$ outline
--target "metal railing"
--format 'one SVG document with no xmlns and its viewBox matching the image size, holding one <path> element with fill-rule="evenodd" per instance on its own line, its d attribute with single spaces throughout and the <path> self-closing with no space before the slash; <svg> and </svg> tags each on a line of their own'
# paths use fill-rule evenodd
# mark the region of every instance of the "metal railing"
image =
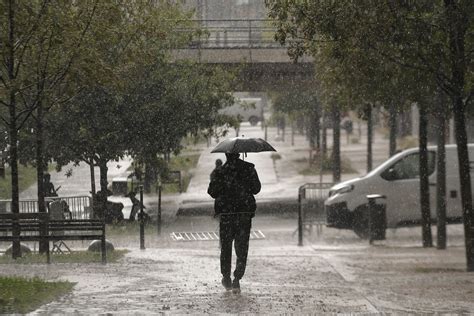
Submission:
<svg viewBox="0 0 474 316">
<path fill-rule="evenodd" d="M 299 187 L 298 192 L 298 245 L 303 246 L 303 234 L 306 229 L 311 235 L 314 227 L 318 236 L 322 233 L 322 228 L 326 223 L 326 215 L 324 206 L 324 202 L 329 195 L 329 191 L 333 184 L 334 183 L 307 183 Z"/>
<path fill-rule="evenodd" d="M 72 215 L 72 219 L 87 219 L 91 218 L 91 198 L 88 196 L 61 196 L 57 197 L 49 197 L 45 198 L 46 204 L 55 200 L 64 200 L 68 205 Z M 35 199 L 25 199 L 19 201 L 19 209 L 20 213 L 33 213 L 38 212 L 39 208 L 38 205 L 38 201 Z M 11 200 L 0 200 L 0 213 L 6 213 L 11 212 Z"/>
<path fill-rule="evenodd" d="M 187 48 L 192 49 L 221 49 L 244 48 L 270 48 L 275 49 L 283 47 L 274 39 L 277 28 L 272 25 L 272 20 L 262 19 L 232 19 L 228 20 L 193 20 L 194 27 L 176 27 L 175 32 L 183 34 L 194 34 L 192 41 Z"/>
</svg>

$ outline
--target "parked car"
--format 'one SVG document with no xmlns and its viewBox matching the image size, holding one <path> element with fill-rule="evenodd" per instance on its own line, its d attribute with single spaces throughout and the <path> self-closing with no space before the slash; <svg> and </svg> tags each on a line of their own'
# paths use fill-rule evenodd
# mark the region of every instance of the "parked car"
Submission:
<svg viewBox="0 0 474 316">
<path fill-rule="evenodd" d="M 419 161 L 419 148 L 411 148 L 398 153 L 383 163 L 365 176 L 339 183 L 330 189 L 329 196 L 325 202 L 325 206 L 328 227 L 332 227 L 344 229 L 353 229 L 356 234 L 363 238 L 368 236 L 368 207 L 367 194 L 380 194 L 386 196 L 386 199 L 382 199 L 377 203 L 385 203 L 386 209 L 386 223 L 388 228 L 419 224 L 421 221 L 420 200 Z M 446 189 L 447 216 L 448 222 L 461 222 L 462 214 L 457 149 L 456 145 L 446 145 Z M 436 158 L 436 146 L 428 146 L 428 160 L 430 191 L 431 219 L 436 219 L 436 177 L 437 173 Z M 471 169 L 471 180 L 474 176 L 474 144 L 468 144 Z"/>
</svg>

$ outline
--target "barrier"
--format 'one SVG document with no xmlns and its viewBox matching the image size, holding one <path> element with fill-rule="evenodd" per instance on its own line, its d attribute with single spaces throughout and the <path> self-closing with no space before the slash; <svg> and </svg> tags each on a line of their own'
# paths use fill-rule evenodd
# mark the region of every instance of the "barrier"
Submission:
<svg viewBox="0 0 474 316">
<path fill-rule="evenodd" d="M 386 224 L 386 205 L 383 203 L 377 204 L 377 200 L 382 200 L 386 199 L 386 196 L 378 194 L 372 194 L 366 196 L 368 200 L 368 219 L 369 241 L 370 245 L 375 240 L 385 240 Z"/>
<path fill-rule="evenodd" d="M 326 225 L 326 214 L 324 208 L 324 202 L 329 194 L 329 190 L 333 185 L 333 183 L 307 183 L 299 187 L 298 194 L 298 245 L 303 246 L 303 232 L 304 230 L 311 234 L 312 234 L 315 227 L 317 236 L 321 235 L 323 227 Z"/>
<path fill-rule="evenodd" d="M 48 203 L 58 199 L 65 200 L 68 205 L 72 215 L 72 219 L 90 219 L 92 211 L 91 206 L 91 198 L 88 196 L 59 196 L 57 197 L 49 197 L 45 198 L 46 203 Z M 25 199 L 19 201 L 19 213 L 37 213 L 39 210 L 38 205 L 38 201 L 35 199 Z M 0 212 L 11 213 L 11 200 L 0 200 Z"/>
</svg>

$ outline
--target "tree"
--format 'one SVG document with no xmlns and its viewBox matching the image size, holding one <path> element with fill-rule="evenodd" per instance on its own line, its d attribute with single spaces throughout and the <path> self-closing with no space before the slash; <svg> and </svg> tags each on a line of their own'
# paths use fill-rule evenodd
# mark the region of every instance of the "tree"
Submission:
<svg viewBox="0 0 474 316">
<path fill-rule="evenodd" d="M 128 153 L 137 160 L 148 166 L 156 165 L 158 155 L 164 155 L 165 157 L 171 153 L 177 154 L 182 149 L 181 140 L 188 135 L 197 135 L 202 132 L 209 134 L 216 133 L 215 126 L 220 126 L 230 123 L 227 117 L 219 114 L 218 110 L 233 104 L 234 100 L 229 91 L 232 91 L 233 76 L 220 68 L 184 62 L 183 63 L 165 64 L 155 68 L 146 68 L 149 75 L 135 80 L 136 86 L 131 87 L 134 93 L 127 96 L 124 102 L 131 103 L 127 98 L 133 98 L 136 109 L 128 116 L 131 136 L 128 142 Z M 155 174 L 156 166 L 151 168 L 149 173 Z"/>
<path fill-rule="evenodd" d="M 39 13 L 35 10 L 31 10 L 36 14 L 27 15 L 27 5 L 21 3 L 19 4 L 13 0 L 5 1 L 0 4 L 0 11 L 6 13 L 1 15 L 0 20 L 1 30 L 1 52 L 3 61 L 0 74 L 1 89 L 0 92 L 0 103 L 6 107 L 6 111 L 2 114 L 2 121 L 7 125 L 9 138 L 8 142 L 9 146 L 9 162 L 11 169 L 11 174 L 12 200 L 11 209 L 13 213 L 19 213 L 18 163 L 18 150 L 17 146 L 18 136 L 18 132 L 24 119 L 23 113 L 19 111 L 17 101 L 19 91 L 23 89 L 26 84 L 25 79 L 22 75 L 22 70 L 24 65 L 23 54 L 30 46 L 31 35 L 35 32 L 35 28 L 40 24 L 44 14 L 44 9 L 46 2 L 41 3 Z M 13 242 L 12 254 L 14 258 L 22 256 L 21 255 L 19 242 Z M 15 230 L 14 235 L 20 233 Z"/>
<path fill-rule="evenodd" d="M 275 111 L 287 114 L 292 121 L 297 120 L 301 118 L 303 122 L 306 118 L 307 129 L 310 146 L 313 149 L 320 149 L 320 141 L 319 136 L 321 112 L 321 105 L 315 88 L 315 84 L 302 86 L 300 85 L 294 86 L 293 84 L 278 91 L 271 91 L 272 104 Z"/>
<path fill-rule="evenodd" d="M 1 14 L 0 21 L 1 28 L 0 37 L 1 57 L 5 61 L 0 68 L 0 101 L 7 109 L 0 113 L 2 119 L 9 131 L 9 163 L 11 167 L 12 178 L 12 213 L 19 213 L 18 188 L 18 144 L 19 138 L 18 134 L 35 112 L 38 123 L 36 127 L 37 137 L 38 182 L 39 206 L 40 211 L 45 212 L 44 196 L 42 191 L 43 169 L 41 145 L 42 116 L 44 103 L 54 100 L 52 92 L 61 82 L 66 75 L 71 63 L 71 56 L 75 54 L 72 48 L 79 46 L 77 34 L 81 33 L 84 29 L 78 19 L 90 18 L 90 9 L 94 7 L 89 1 L 78 4 L 73 1 L 19 1 L 11 0 L 0 3 L 0 11 L 8 14 Z M 13 245 L 13 256 L 17 257 L 21 255 L 19 251 L 19 245 L 16 241 Z M 44 245 L 40 245 L 40 250 L 44 250 Z"/>
<path fill-rule="evenodd" d="M 74 75 L 81 91 L 64 106 L 55 108 L 54 119 L 52 153 L 59 166 L 63 166 L 70 162 L 83 162 L 100 167 L 100 192 L 107 192 L 107 162 L 120 159 L 126 154 L 145 164 L 148 176 L 156 166 L 158 154 L 166 156 L 181 149 L 181 141 L 184 136 L 204 129 L 210 130 L 224 119 L 216 111 L 222 107 L 230 104 L 231 99 L 229 82 L 233 79 L 219 69 L 209 69 L 189 63 L 171 63 L 168 58 L 169 48 L 187 43 L 190 39 L 187 35 L 174 32 L 176 25 L 186 24 L 188 15 L 180 10 L 179 6 L 164 2 L 157 5 L 149 5 L 145 2 L 130 3 L 125 0 L 118 5 L 100 3 L 97 10 L 97 17 L 91 25 L 91 31 L 87 38 L 88 46 Z M 106 200 L 106 195 L 101 195 L 96 209 L 101 210 Z"/>
<path fill-rule="evenodd" d="M 438 87 L 444 91 L 452 100 L 453 106 L 458 154 L 467 261 L 467 271 L 474 271 L 474 247 L 472 243 L 471 232 L 473 222 L 471 189 L 465 120 L 465 110 L 474 92 L 471 82 L 473 41 L 470 36 L 473 27 L 474 3 L 464 0 L 446 0 L 444 1 L 388 2 L 370 1 L 362 2 L 344 1 L 332 2 L 318 1 L 310 2 L 288 1 L 267 1 L 273 11 L 279 12 L 281 20 L 288 21 L 287 17 L 292 16 L 292 23 L 300 27 L 290 28 L 291 35 L 299 35 L 297 31 L 303 32 L 306 39 L 321 39 L 318 32 L 325 34 L 337 31 L 338 37 L 331 38 L 338 42 L 350 40 L 353 46 L 375 54 L 384 60 L 399 65 L 405 69 L 415 71 L 433 79 Z M 296 52 L 304 50 L 306 44 L 303 40 L 292 48 Z"/>
<path fill-rule="evenodd" d="M 37 174 L 38 200 L 38 212 L 46 212 L 45 195 L 43 185 L 44 173 L 47 168 L 48 159 L 45 150 L 44 128 L 48 128 L 47 121 L 47 114 L 53 104 L 59 104 L 67 100 L 68 94 L 64 93 L 68 82 L 68 75 L 80 50 L 85 35 L 95 12 L 96 2 L 48 1 L 43 9 L 45 12 L 41 23 L 31 35 L 30 46 L 23 54 L 23 59 L 25 63 L 24 71 L 28 85 L 18 93 L 20 98 L 18 103 L 26 114 L 25 126 L 32 131 L 30 139 L 34 137 L 34 141 L 19 137 L 20 160 L 24 163 L 31 162 L 36 166 Z M 48 246 L 47 242 L 41 242 L 39 248 L 40 252 L 45 252 Z M 22 150 L 26 147 L 35 148 L 34 157 L 32 152 Z"/>
</svg>

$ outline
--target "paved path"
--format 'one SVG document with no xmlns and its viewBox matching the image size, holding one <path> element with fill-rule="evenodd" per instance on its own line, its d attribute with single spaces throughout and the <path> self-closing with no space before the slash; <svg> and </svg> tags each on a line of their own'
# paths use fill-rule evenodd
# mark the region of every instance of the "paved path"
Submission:
<svg viewBox="0 0 474 316">
<path fill-rule="evenodd" d="M 251 241 L 248 267 L 241 285 L 243 294 L 235 295 L 224 291 L 220 284 L 218 248 L 218 242 L 173 242 L 166 238 L 155 238 L 147 234 L 147 250 L 138 250 L 137 236 L 123 235 L 108 236 L 118 245 L 131 250 L 120 262 L 104 266 L 100 264 L 35 264 L 28 269 L 14 265 L 3 265 L 0 274 L 11 275 L 36 276 L 51 280 L 66 280 L 77 282 L 73 292 L 36 310 L 34 315 L 147 314 L 252 314 L 393 313 L 474 313 L 472 290 L 474 286 L 474 276 L 464 271 L 465 264 L 462 243 L 462 225 L 449 226 L 450 243 L 448 250 L 424 249 L 419 246 L 419 229 L 406 229 L 388 234 L 388 239 L 371 247 L 348 231 L 326 229 L 323 236 L 308 236 L 303 247 L 296 247 L 296 238 L 293 234 L 294 220 L 268 216 L 264 218 L 256 218 L 256 222 L 265 232 L 267 239 Z M 213 225 L 208 218 L 203 218 L 199 228 L 209 228 Z M 179 228 L 179 223 L 169 229 Z"/>
<path fill-rule="evenodd" d="M 234 295 L 224 292 L 220 285 L 218 241 L 176 243 L 168 237 L 171 231 L 215 231 L 218 223 L 208 216 L 170 217 L 159 238 L 151 228 L 146 237 L 146 250 L 138 251 L 138 235 L 127 231 L 107 235 L 116 247 L 131 250 L 120 262 L 104 266 L 97 264 L 38 264 L 30 266 L 2 265 L 0 275 L 38 276 L 50 280 L 68 280 L 77 283 L 72 293 L 40 308 L 34 314 L 38 315 L 89 314 L 263 314 L 377 313 L 474 313 L 473 293 L 474 277 L 465 271 L 462 225 L 448 225 L 449 246 L 447 251 L 420 248 L 420 227 L 387 231 L 387 241 L 378 242 L 372 247 L 360 240 L 350 231 L 325 229 L 322 236 L 307 236 L 304 247 L 296 247 L 296 219 L 290 216 L 259 215 L 254 219 L 253 228 L 264 231 L 267 239 L 251 241 L 248 269 L 242 283 L 242 295 Z M 307 142 L 303 136 L 297 135 L 292 146 L 289 132 L 284 142 L 275 140 L 276 130 L 268 129 L 268 139 L 277 149 L 282 158 L 274 164 L 269 153 L 251 155 L 246 159 L 256 164 L 264 187 L 259 199 L 295 198 L 298 186 L 307 182 L 319 182 L 319 176 L 300 176 L 293 162 L 307 153 Z M 172 198 L 177 203 L 208 198 L 205 192 L 216 155 L 211 155 L 208 148 L 204 150 L 187 194 Z M 76 169 L 73 177 L 67 179 L 53 172 L 53 183 L 63 185 L 64 192 L 86 193 L 88 189 L 89 170 L 87 166 Z M 343 141 L 342 152 L 360 173 L 365 173 L 365 143 L 346 145 Z M 377 134 L 374 146 L 374 164 L 385 159 L 388 146 L 386 141 Z M 258 127 L 243 126 L 242 131 L 246 136 L 263 136 L 263 131 Z M 110 179 L 127 169 L 121 161 L 119 169 L 112 163 Z M 330 176 L 325 175 L 322 181 L 331 181 Z M 356 175 L 344 175 L 345 179 Z M 87 246 L 79 243 L 78 248 Z"/>
<path fill-rule="evenodd" d="M 274 127 L 269 127 L 267 131 L 267 139 L 277 151 L 280 159 L 273 161 L 271 152 L 255 153 L 249 153 L 245 160 L 254 163 L 262 183 L 262 191 L 256 196 L 257 202 L 284 199 L 296 199 L 298 187 L 308 182 L 332 182 L 332 175 L 324 174 L 322 178 L 318 175 L 300 175 L 296 161 L 309 157 L 309 144 L 304 135 L 295 134 L 292 142 L 291 130 L 287 131 L 283 142 Z M 219 158 L 225 161 L 224 154 L 209 153 L 218 142 L 214 140 L 211 146 L 203 150 L 186 193 L 181 196 L 181 208 L 191 207 L 197 203 L 212 204 L 212 200 L 207 194 L 207 189 L 209 182 L 209 176 L 215 165 L 215 160 Z M 345 137 L 342 138 L 341 153 L 344 158 L 349 160 L 356 173 L 342 175 L 342 179 L 349 179 L 366 173 L 366 140 L 365 129 L 362 129 L 362 135 L 359 143 L 354 144 L 346 142 Z M 388 141 L 376 132 L 373 147 L 373 155 L 374 167 L 388 158 Z M 246 136 L 265 138 L 265 133 L 260 126 L 253 126 L 243 123 L 239 134 Z M 332 147 L 332 140 L 331 133 L 328 133 L 328 147 Z M 231 138 L 235 135 L 231 133 Z"/>
</svg>

